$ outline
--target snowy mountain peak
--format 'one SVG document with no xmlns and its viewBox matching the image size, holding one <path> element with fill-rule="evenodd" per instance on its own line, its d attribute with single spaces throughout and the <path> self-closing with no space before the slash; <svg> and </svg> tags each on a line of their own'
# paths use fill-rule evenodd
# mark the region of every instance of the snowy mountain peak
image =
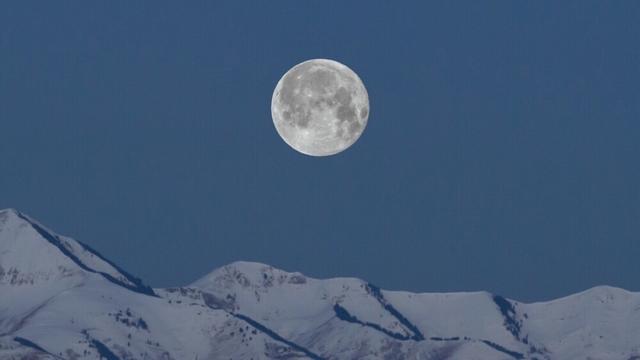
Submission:
<svg viewBox="0 0 640 360">
<path fill-rule="evenodd" d="M 75 284 L 88 274 L 96 274 L 111 282 L 115 283 L 130 290 L 149 295 L 154 295 L 153 290 L 145 285 L 138 279 L 119 268 L 86 245 L 67 237 L 59 235 L 48 229 L 37 221 L 13 209 L 0 210 L 0 281 L 10 282 L 14 284 L 34 285 L 39 282 L 44 281 L 67 279 Z"/>
<path fill-rule="evenodd" d="M 0 219 L 4 218 L 3 217 L 11 215 L 11 214 L 16 215 L 17 215 L 18 211 L 16 209 L 12 208 L 9 208 L 5 209 L 0 209 Z"/>
<path fill-rule="evenodd" d="M 584 292 L 576 294 L 577 295 L 597 297 L 630 297 L 633 293 L 625 289 L 617 287 L 605 285 L 599 285 L 586 290 Z"/>
<path fill-rule="evenodd" d="M 10 208 L 6 209 L 0 210 L 0 231 L 5 228 L 16 227 L 14 226 L 19 226 L 25 222 L 20 218 L 20 213 L 14 209 Z"/>
<path fill-rule="evenodd" d="M 199 287 L 219 286 L 227 288 L 231 288 L 237 286 L 248 288 L 269 288 L 275 285 L 290 284 L 301 284 L 306 282 L 306 277 L 300 273 L 295 272 L 293 273 L 278 269 L 269 265 L 256 262 L 236 261 L 215 270 L 196 281 L 190 286 Z"/>
</svg>

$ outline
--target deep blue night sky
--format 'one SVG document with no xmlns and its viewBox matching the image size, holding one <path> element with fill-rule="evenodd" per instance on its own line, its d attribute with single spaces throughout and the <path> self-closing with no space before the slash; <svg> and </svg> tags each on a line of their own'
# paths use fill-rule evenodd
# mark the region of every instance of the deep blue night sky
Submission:
<svg viewBox="0 0 640 360">
<path fill-rule="evenodd" d="M 118 2 L 76 1 L 55 2 L 5 1 L 0 6 L 0 208 L 15 207 L 59 232 L 77 238 L 154 286 L 185 285 L 214 268 L 236 260 L 258 261 L 317 277 L 354 276 L 365 278 L 385 288 L 419 291 L 492 291 L 523 300 L 544 300 L 603 284 L 640 290 L 640 33 L 640 1 L 443 2 L 339 1 Z M 292 66 L 310 58 L 330 58 L 345 63 L 361 76 L 370 95 L 371 113 L 366 131 L 353 147 L 337 156 L 322 158 L 305 157 L 288 147 L 275 132 L 269 108 L 272 92 L 280 76 Z"/>
</svg>

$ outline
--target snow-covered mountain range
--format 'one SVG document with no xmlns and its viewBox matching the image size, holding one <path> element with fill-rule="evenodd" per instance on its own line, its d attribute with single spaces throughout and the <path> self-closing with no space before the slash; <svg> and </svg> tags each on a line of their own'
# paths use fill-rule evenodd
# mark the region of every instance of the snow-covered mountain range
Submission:
<svg viewBox="0 0 640 360">
<path fill-rule="evenodd" d="M 485 292 L 463 293 L 414 293 L 384 290 L 356 278 L 315 279 L 256 263 L 238 262 L 217 269 L 190 285 L 178 288 L 153 289 L 78 241 L 56 234 L 35 220 L 15 210 L 0 211 L 0 359 L 175 359 L 179 360 L 230 359 L 523 359 L 605 359 L 640 360 L 640 294 L 610 287 L 598 287 L 554 301 L 526 304 Z"/>
</svg>

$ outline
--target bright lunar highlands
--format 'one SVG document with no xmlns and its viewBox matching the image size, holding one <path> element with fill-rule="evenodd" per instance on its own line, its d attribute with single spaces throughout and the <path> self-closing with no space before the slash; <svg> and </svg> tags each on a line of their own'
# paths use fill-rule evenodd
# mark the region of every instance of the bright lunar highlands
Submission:
<svg viewBox="0 0 640 360">
<path fill-rule="evenodd" d="M 290 69 L 279 81 L 273 93 L 271 108 L 273 121 L 277 131 L 286 143 L 296 150 L 304 154 L 314 156 L 326 156 L 336 154 L 350 147 L 361 135 L 367 124 L 369 109 L 368 94 L 360 78 L 348 67 L 333 60 L 321 59 L 314 59 L 299 64 Z"/>
</svg>

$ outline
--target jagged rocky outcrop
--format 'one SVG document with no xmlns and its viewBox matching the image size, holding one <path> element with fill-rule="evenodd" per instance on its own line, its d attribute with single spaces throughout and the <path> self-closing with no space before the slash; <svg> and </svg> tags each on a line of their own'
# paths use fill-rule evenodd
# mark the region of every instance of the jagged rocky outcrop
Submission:
<svg viewBox="0 0 640 360">
<path fill-rule="evenodd" d="M 484 292 L 437 294 L 419 294 L 384 290 L 359 279 L 345 278 L 319 280 L 256 263 L 238 262 L 219 268 L 188 286 L 165 289 L 153 289 L 80 242 L 54 233 L 30 217 L 14 210 L 0 211 L 0 359 L 190 359 L 511 359 L 640 359 L 640 294 L 610 287 L 599 287 L 555 301 L 527 304 Z"/>
</svg>

